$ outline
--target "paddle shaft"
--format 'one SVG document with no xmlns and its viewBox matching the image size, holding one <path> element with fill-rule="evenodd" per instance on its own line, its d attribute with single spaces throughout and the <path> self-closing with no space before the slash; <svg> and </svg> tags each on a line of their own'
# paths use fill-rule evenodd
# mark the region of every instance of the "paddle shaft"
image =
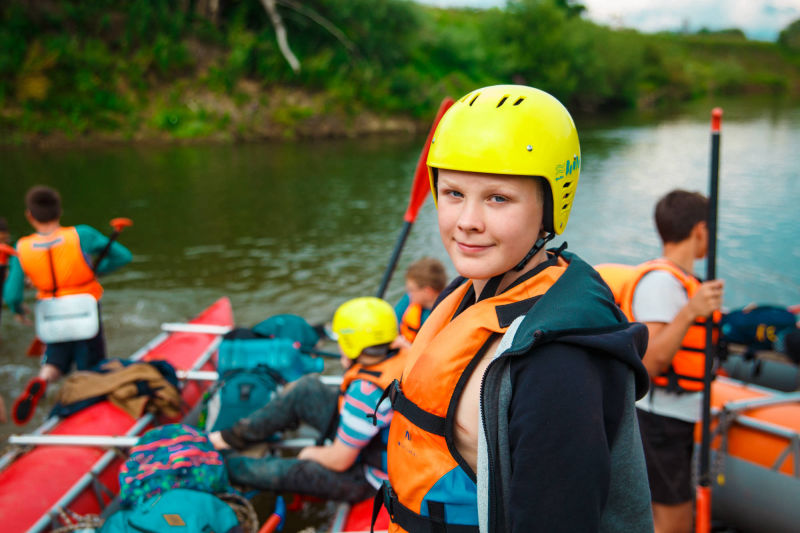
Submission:
<svg viewBox="0 0 800 533">
<path fill-rule="evenodd" d="M 96 274 L 100 263 L 108 254 L 114 241 L 116 240 L 120 233 L 122 229 L 115 229 L 109 237 L 106 245 L 101 252 L 95 259 L 92 267 L 92 271 Z"/>
<path fill-rule="evenodd" d="M 427 158 L 434 134 L 440 120 L 446 111 L 453 105 L 454 101 L 447 96 L 442 101 L 436 115 L 427 137 L 425 144 L 418 160 L 413 181 L 408 205 L 404 218 L 404 223 L 376 295 L 379 298 L 383 298 L 387 289 L 412 226 L 422 205 L 429 194 L 429 183 L 427 165 Z"/>
<path fill-rule="evenodd" d="M 710 432 L 711 412 L 711 385 L 714 359 L 716 355 L 716 348 L 713 337 L 714 329 L 713 312 L 706 320 L 705 365 L 702 410 L 702 437 L 699 461 L 696 533 L 709 533 L 711 522 L 711 503 L 710 454 L 711 436 Z M 720 130 L 722 111 L 719 107 L 712 110 L 709 200 L 709 206 L 707 223 L 708 241 L 706 279 L 711 280 L 716 278 L 717 213 L 718 207 Z"/>
<path fill-rule="evenodd" d="M 380 286 L 376 295 L 379 298 L 383 298 L 390 282 L 402 251 L 404 247 L 413 223 L 405 220 L 400 234 L 397 240 L 391 257 L 383 276 Z"/>
</svg>

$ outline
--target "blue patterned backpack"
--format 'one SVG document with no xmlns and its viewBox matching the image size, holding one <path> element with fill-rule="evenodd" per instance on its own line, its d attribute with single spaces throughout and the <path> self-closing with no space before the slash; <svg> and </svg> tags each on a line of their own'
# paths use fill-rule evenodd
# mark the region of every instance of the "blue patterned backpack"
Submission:
<svg viewBox="0 0 800 533">
<path fill-rule="evenodd" d="M 152 429 L 143 435 L 135 447 L 131 448 L 129 457 L 121 468 L 119 474 L 121 507 L 126 508 L 133 508 L 154 496 L 176 488 L 189 489 L 213 494 L 217 493 L 234 492 L 229 482 L 225 465 L 221 454 L 213 448 L 206 434 L 185 424 L 171 424 Z"/>
</svg>

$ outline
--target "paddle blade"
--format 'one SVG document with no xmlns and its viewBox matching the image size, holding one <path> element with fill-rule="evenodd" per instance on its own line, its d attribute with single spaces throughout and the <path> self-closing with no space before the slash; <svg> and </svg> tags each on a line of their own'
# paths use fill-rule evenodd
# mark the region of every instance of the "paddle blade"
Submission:
<svg viewBox="0 0 800 533">
<path fill-rule="evenodd" d="M 110 225 L 113 227 L 116 232 L 121 232 L 124 228 L 129 227 L 133 225 L 133 221 L 129 218 L 119 217 L 120 218 L 115 218 L 110 221 Z"/>
<path fill-rule="evenodd" d="M 9 257 L 17 255 L 16 251 L 13 247 L 9 245 L 4 243 L 0 243 L 0 266 L 6 265 Z"/>
<path fill-rule="evenodd" d="M 404 220 L 410 223 L 414 222 L 422 205 L 427 197 L 430 193 L 430 185 L 426 163 L 432 139 L 439 121 L 447 110 L 453 105 L 454 101 L 451 97 L 446 97 L 442 101 L 433 123 L 418 161 L 412 187 L 408 206 L 404 216 Z"/>
<path fill-rule="evenodd" d="M 46 347 L 46 344 L 41 341 L 37 336 L 31 343 L 26 352 L 26 356 L 37 357 L 44 355 Z"/>
</svg>

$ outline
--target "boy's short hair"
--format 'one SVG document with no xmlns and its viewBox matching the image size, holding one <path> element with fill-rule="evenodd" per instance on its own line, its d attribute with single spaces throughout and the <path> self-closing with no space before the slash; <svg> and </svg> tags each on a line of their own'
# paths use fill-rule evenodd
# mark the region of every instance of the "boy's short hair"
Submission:
<svg viewBox="0 0 800 533">
<path fill-rule="evenodd" d="M 406 272 L 405 278 L 414 282 L 421 288 L 430 287 L 439 292 L 443 290 L 447 283 L 447 277 L 444 266 L 439 260 L 431 257 L 424 257 L 410 264 Z"/>
<path fill-rule="evenodd" d="M 33 187 L 27 192 L 25 201 L 26 207 L 36 221 L 43 223 L 51 222 L 60 219 L 62 212 L 60 194 L 53 188 L 39 185 Z"/>
<path fill-rule="evenodd" d="M 688 238 L 693 228 L 699 223 L 707 221 L 708 211 L 708 199 L 703 194 L 678 189 L 670 192 L 659 200 L 656 206 L 654 215 L 656 227 L 663 243 L 678 243 Z"/>
</svg>

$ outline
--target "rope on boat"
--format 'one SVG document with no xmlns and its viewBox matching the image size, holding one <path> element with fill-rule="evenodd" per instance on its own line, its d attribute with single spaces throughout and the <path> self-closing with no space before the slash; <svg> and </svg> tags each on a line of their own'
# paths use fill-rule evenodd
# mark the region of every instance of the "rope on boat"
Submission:
<svg viewBox="0 0 800 533">
<path fill-rule="evenodd" d="M 99 515 L 86 515 L 82 516 L 68 509 L 58 508 L 58 519 L 65 525 L 52 529 L 50 533 L 68 533 L 93 528 L 98 529 L 103 525 L 104 521 Z"/>
<path fill-rule="evenodd" d="M 259 520 L 256 512 L 251 502 L 243 496 L 233 493 L 222 493 L 215 495 L 226 503 L 234 512 L 245 533 L 257 533 L 259 528 Z M 99 530 L 105 521 L 101 516 L 93 514 L 80 515 L 69 509 L 57 508 L 58 518 L 62 525 L 51 530 L 51 533 L 69 533 L 93 528 Z"/>
<path fill-rule="evenodd" d="M 259 520 L 256 512 L 251 502 L 246 498 L 241 495 L 234 493 L 223 493 L 215 495 L 232 508 L 237 518 L 245 533 L 257 533 L 259 528 Z"/>
</svg>

